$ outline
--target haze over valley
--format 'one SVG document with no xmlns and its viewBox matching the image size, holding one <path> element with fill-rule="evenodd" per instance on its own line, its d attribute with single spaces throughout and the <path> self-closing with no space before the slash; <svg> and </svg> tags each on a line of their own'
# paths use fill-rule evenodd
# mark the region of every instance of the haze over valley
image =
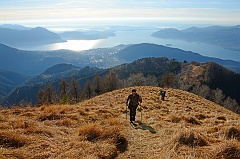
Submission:
<svg viewBox="0 0 240 159">
<path fill-rule="evenodd" d="M 198 53 L 202 55 L 207 56 L 238 61 L 240 61 L 240 52 L 238 48 L 239 30 L 240 30 L 238 26 L 231 26 L 227 27 L 213 26 L 209 27 L 192 29 L 192 33 L 196 39 L 190 39 L 186 34 L 186 38 L 176 37 L 180 35 L 176 34 L 175 33 L 173 28 L 171 33 L 165 29 L 160 29 L 156 27 L 146 27 L 118 26 L 101 26 L 94 28 L 89 27 L 81 28 L 80 27 L 68 28 L 67 30 L 59 32 L 57 28 L 52 31 L 41 27 L 35 28 L 29 28 L 19 25 L 2 25 L 2 30 L 0 24 L 0 33 L 2 40 L 0 37 L 0 43 L 23 50 L 40 51 L 59 50 L 61 49 L 79 51 L 97 48 L 108 48 L 123 44 L 126 45 L 130 44 L 149 43 L 164 45 L 170 47 L 177 48 Z M 204 28 L 207 35 L 210 32 L 218 36 L 213 37 L 211 41 L 207 38 L 203 39 L 201 35 L 197 35 L 201 29 L 204 33 Z M 169 36 L 156 36 L 160 32 L 166 32 Z M 222 32 L 219 28 L 223 30 L 228 30 L 228 32 Z M 216 42 L 226 37 L 222 42 Z M 164 28 L 159 23 L 160 28 Z M 14 36 L 15 41 L 11 41 Z M 22 36 L 26 34 L 29 36 Z M 187 28 L 189 31 L 191 28 Z M 232 37 L 231 34 L 235 34 Z"/>
</svg>

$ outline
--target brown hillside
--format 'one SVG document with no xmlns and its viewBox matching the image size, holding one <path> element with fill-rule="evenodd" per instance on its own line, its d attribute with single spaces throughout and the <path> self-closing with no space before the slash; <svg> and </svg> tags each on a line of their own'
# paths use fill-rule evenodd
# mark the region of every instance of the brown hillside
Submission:
<svg viewBox="0 0 240 159">
<path fill-rule="evenodd" d="M 207 100 L 190 93 L 173 89 L 166 89 L 167 95 L 165 102 L 160 99 L 159 92 L 162 88 L 142 86 L 144 87 L 136 87 L 138 93 L 142 95 L 143 99 L 142 108 L 142 122 L 140 112 L 137 113 L 138 130 L 131 127 L 129 123 L 129 116 L 126 117 L 126 111 L 125 100 L 132 88 L 121 89 L 98 96 L 94 98 L 75 105 L 63 105 L 43 106 L 36 108 L 16 108 L 0 111 L 0 158 L 32 158 L 36 159 L 51 158 L 110 158 L 135 158 L 139 159 L 144 158 L 213 158 L 240 158 L 240 116 L 230 111 Z"/>
<path fill-rule="evenodd" d="M 192 91 L 192 89 L 196 86 L 206 85 L 207 86 L 212 90 L 221 89 L 226 97 L 229 97 L 235 100 L 239 105 L 240 103 L 239 93 L 240 85 L 240 74 L 239 74 L 228 69 L 216 63 L 212 62 L 208 62 L 203 64 L 197 63 L 187 64 L 183 65 L 181 73 L 177 76 L 179 76 L 178 83 L 181 89 L 183 90 Z M 232 111 L 238 112 L 239 107 L 237 107 Z"/>
</svg>

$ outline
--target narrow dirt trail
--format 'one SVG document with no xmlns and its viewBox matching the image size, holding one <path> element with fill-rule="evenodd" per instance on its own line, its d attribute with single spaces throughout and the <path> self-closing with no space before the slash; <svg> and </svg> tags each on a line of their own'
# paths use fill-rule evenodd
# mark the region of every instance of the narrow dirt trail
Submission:
<svg viewBox="0 0 240 159">
<path fill-rule="evenodd" d="M 151 154 L 151 156 L 157 155 L 158 154 L 157 150 L 159 149 L 160 140 L 161 138 L 160 134 L 160 130 L 157 130 L 150 126 L 144 123 L 143 123 L 139 120 L 136 121 L 138 124 L 137 128 L 134 127 L 130 125 L 129 120 L 128 118 L 127 120 L 123 122 L 124 125 L 126 129 L 125 132 L 127 133 L 128 143 L 128 151 L 122 154 L 120 154 L 118 158 L 134 158 L 138 159 L 145 158 L 149 158 L 149 154 Z M 137 116 L 140 120 L 140 115 L 138 115 Z"/>
</svg>

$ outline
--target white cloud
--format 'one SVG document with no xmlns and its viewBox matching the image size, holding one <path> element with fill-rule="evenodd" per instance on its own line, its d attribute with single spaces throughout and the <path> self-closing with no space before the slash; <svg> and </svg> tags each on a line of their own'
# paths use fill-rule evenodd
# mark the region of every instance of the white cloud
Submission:
<svg viewBox="0 0 240 159">
<path fill-rule="evenodd" d="M 0 2 L 0 21 L 17 21 L 21 20 L 24 21 L 39 20 L 43 21 L 56 20 L 79 19 L 97 19 L 106 18 L 110 19 L 123 18 L 142 18 L 157 19 L 190 21 L 191 20 L 206 22 L 204 21 L 210 22 L 212 21 L 223 22 L 225 21 L 235 23 L 240 21 L 240 7 L 237 7 L 240 2 L 234 0 L 224 8 L 226 3 L 223 3 L 223 0 L 210 2 L 206 0 L 199 1 L 181 0 L 183 1 L 175 0 L 106 0 L 58 0 L 45 0 L 41 1 L 33 0 L 29 0 L 25 1 L 21 0 L 16 1 L 12 0 L 13 1 L 8 1 Z M 231 4 L 234 3 L 235 5 Z"/>
</svg>

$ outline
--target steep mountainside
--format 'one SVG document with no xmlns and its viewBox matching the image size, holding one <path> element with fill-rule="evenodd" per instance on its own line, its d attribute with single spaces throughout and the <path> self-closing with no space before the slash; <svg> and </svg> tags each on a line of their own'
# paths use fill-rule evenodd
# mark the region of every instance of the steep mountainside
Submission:
<svg viewBox="0 0 240 159">
<path fill-rule="evenodd" d="M 29 102 L 33 104 L 36 104 L 37 100 L 37 95 L 40 89 L 42 89 L 46 87 L 47 86 L 52 85 L 57 92 L 59 85 L 59 84 L 62 79 L 65 79 L 69 83 L 72 79 L 76 79 L 79 83 L 81 87 L 84 87 L 85 83 L 89 80 L 93 80 L 94 77 L 96 73 L 101 74 L 106 74 L 107 70 L 103 70 L 95 67 L 88 67 L 90 66 L 82 67 L 77 67 L 70 64 L 59 64 L 53 66 L 42 73 L 42 74 L 38 75 L 27 81 L 23 84 L 19 86 L 18 86 L 7 95 L 4 97 L 2 102 L 3 106 L 9 106 L 17 104 L 19 105 L 22 102 Z"/>
<path fill-rule="evenodd" d="M 170 72 L 176 74 L 181 71 L 181 63 L 175 60 L 170 60 L 166 58 L 144 58 L 146 59 L 141 59 L 128 64 L 121 65 L 108 69 L 100 69 L 93 67 L 85 67 L 81 68 L 68 64 L 62 64 L 56 65 L 48 69 L 39 75 L 34 77 L 28 81 L 23 85 L 18 87 L 9 94 L 3 101 L 3 105 L 10 103 L 15 103 L 17 104 L 24 99 L 25 101 L 32 102 L 35 104 L 37 95 L 39 89 L 43 88 L 51 84 L 57 89 L 58 85 L 62 78 L 69 82 L 73 78 L 77 79 L 80 83 L 81 87 L 84 87 L 86 81 L 92 80 L 96 74 L 103 76 L 107 74 L 111 69 L 115 71 L 120 79 L 124 79 L 128 77 L 133 73 L 143 73 L 145 76 L 150 75 L 154 75 L 157 77 L 159 77 L 165 73 Z"/>
<path fill-rule="evenodd" d="M 31 54 L 31 52 L 27 51 L 18 50 L 7 46 L 2 44 L 0 44 L 0 68 L 10 70 L 14 72 L 16 72 L 28 74 L 35 74 L 35 72 L 37 72 L 43 68 L 41 67 L 46 67 L 47 65 L 44 66 L 40 65 L 39 64 L 38 60 L 42 58 L 42 56 L 34 54 Z"/>
<path fill-rule="evenodd" d="M 49 68 L 39 75 L 38 75 L 26 82 L 26 84 L 41 83 L 43 83 L 49 81 L 58 81 L 63 78 L 66 78 L 78 76 L 82 76 L 82 78 L 91 74 L 95 73 L 101 70 L 99 68 L 86 66 L 87 67 L 80 67 L 74 66 L 70 64 L 58 64 Z"/>
<path fill-rule="evenodd" d="M 236 26 L 231 26 L 227 27 L 219 26 L 213 26 L 204 28 L 200 28 L 194 27 L 183 30 L 179 30 L 171 28 L 161 30 L 156 32 L 152 34 L 152 36 L 160 38 L 177 39 L 189 41 L 193 41 L 207 43 L 220 46 L 224 48 L 230 49 L 233 50 L 240 51 L 240 45 L 239 47 L 240 39 L 240 26 L 238 25 Z"/>
<path fill-rule="evenodd" d="M 138 93 L 142 95 L 143 103 L 141 104 L 142 112 L 137 112 L 136 124 L 138 125 L 135 130 L 129 123 L 129 110 L 126 111 L 125 100 L 133 87 L 114 91 L 96 97 L 74 105 L 56 105 L 36 107 L 16 108 L 0 110 L 0 158 L 7 158 L 11 159 L 16 158 L 70 158 L 74 159 L 81 158 L 136 158 L 140 159 L 145 158 L 159 159 L 182 158 L 208 159 L 227 158 L 236 159 L 240 157 L 240 116 L 229 111 L 209 101 L 190 93 L 174 89 L 165 89 L 167 93 L 166 101 L 162 101 L 159 95 L 159 91 L 163 89 L 158 87 L 146 87 L 135 87 Z"/>
<path fill-rule="evenodd" d="M 130 63 L 117 66 L 112 68 L 118 75 L 121 79 L 123 79 L 129 77 L 130 74 L 137 73 L 141 73 L 145 76 L 150 75 L 155 75 L 157 78 L 165 73 L 172 73 L 176 74 L 180 73 L 182 64 L 176 60 L 169 60 L 168 58 L 162 57 L 160 58 L 144 58 L 134 61 Z"/>
<path fill-rule="evenodd" d="M 201 65 L 190 65 L 189 67 L 183 68 L 180 79 L 179 78 L 179 83 L 189 85 L 190 90 L 192 86 L 202 84 L 209 86 L 212 89 L 216 89 L 218 88 L 222 90 L 224 94 L 234 99 L 239 103 L 240 103 L 239 95 L 240 85 L 240 74 L 236 73 L 217 64 L 212 62 L 208 63 L 205 63 Z"/>
<path fill-rule="evenodd" d="M 30 76 L 17 73 L 6 70 L 0 69 L 0 102 L 1 100 L 1 99 L 9 93 L 18 85 L 24 83 L 28 78 L 29 80 Z"/>
</svg>

